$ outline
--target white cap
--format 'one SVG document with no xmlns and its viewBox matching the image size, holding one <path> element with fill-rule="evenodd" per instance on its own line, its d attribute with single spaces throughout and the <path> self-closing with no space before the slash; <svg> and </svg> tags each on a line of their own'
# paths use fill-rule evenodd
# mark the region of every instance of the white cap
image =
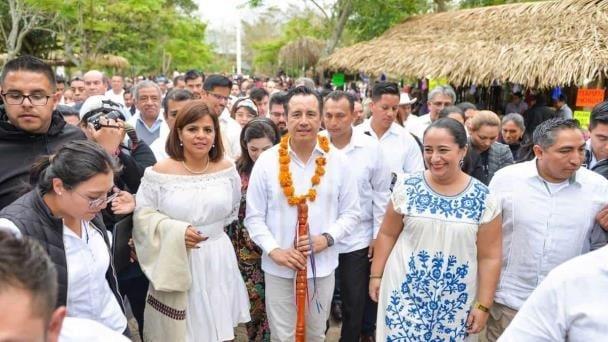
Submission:
<svg viewBox="0 0 608 342">
<path fill-rule="evenodd" d="M 79 114 L 81 121 L 84 115 L 93 110 L 100 108 L 112 108 L 121 112 L 125 118 L 128 117 L 125 113 L 124 107 L 120 104 L 116 103 L 112 101 L 116 106 L 109 103 L 110 99 L 104 95 L 94 95 L 87 98 L 83 104 L 80 109 Z"/>
<path fill-rule="evenodd" d="M 399 105 L 410 105 L 416 102 L 417 98 L 415 98 L 411 99 L 408 93 L 402 93 L 401 92 L 400 97 Z"/>
</svg>

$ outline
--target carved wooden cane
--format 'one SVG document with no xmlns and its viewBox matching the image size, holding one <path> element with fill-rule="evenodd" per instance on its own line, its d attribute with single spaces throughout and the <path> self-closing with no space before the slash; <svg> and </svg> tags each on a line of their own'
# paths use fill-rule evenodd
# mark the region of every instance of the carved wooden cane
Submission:
<svg viewBox="0 0 608 342">
<path fill-rule="evenodd" d="M 296 274 L 296 298 L 297 316 L 295 338 L 295 342 L 305 342 L 306 336 L 306 320 L 305 315 L 307 295 L 307 269 L 305 264 L 304 270 L 298 270 Z M 297 205 L 298 221 L 298 228 L 297 237 L 309 234 L 308 233 L 307 229 L 308 219 L 308 207 L 306 203 L 301 203 Z"/>
</svg>

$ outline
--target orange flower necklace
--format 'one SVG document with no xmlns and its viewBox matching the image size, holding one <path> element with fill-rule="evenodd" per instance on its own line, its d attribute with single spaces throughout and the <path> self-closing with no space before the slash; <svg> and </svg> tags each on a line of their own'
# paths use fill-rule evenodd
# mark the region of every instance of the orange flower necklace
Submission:
<svg viewBox="0 0 608 342">
<path fill-rule="evenodd" d="M 311 178 L 312 187 L 303 195 L 295 195 L 295 190 L 293 185 L 293 181 L 289 166 L 291 159 L 288 153 L 289 134 L 282 137 L 279 146 L 279 165 L 280 169 L 279 174 L 279 181 L 284 194 L 286 197 L 290 206 L 294 206 L 300 203 L 305 203 L 307 200 L 311 202 L 315 201 L 316 197 L 316 190 L 314 189 L 320 182 L 322 177 L 325 173 L 326 160 L 324 156 L 317 157 L 315 161 L 316 164 L 315 173 Z M 325 153 L 329 153 L 329 138 L 322 136 L 318 136 L 318 144 Z"/>
</svg>

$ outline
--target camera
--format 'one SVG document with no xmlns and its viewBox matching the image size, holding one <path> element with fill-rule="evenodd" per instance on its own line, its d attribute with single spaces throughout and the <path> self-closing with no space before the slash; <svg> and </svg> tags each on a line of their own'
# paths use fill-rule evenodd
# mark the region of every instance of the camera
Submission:
<svg viewBox="0 0 608 342">
<path fill-rule="evenodd" d="M 95 130 L 98 130 L 102 128 L 102 123 L 101 125 L 100 119 L 105 117 L 108 120 L 112 119 L 113 120 L 120 120 L 125 121 L 125 119 L 122 113 L 116 110 L 111 110 L 107 112 L 101 111 L 103 112 L 96 113 L 88 118 L 87 122 L 92 124 Z"/>
</svg>

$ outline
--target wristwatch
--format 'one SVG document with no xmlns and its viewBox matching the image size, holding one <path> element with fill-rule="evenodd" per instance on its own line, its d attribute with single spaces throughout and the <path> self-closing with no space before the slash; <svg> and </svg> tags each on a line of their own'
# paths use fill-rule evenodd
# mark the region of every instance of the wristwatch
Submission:
<svg viewBox="0 0 608 342">
<path fill-rule="evenodd" d="M 334 245 L 334 240 L 332 236 L 328 233 L 322 233 L 322 237 L 323 236 L 326 238 L 328 247 L 330 247 Z"/>
</svg>

